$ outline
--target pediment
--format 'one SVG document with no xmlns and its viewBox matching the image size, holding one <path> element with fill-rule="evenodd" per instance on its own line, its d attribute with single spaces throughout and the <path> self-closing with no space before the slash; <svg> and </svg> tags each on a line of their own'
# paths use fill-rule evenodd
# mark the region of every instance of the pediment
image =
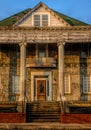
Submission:
<svg viewBox="0 0 91 130">
<path fill-rule="evenodd" d="M 42 3 L 41 2 L 31 10 L 25 15 L 24 14 L 23 18 L 18 21 L 15 25 L 23 27 L 34 27 L 35 26 L 34 21 L 34 17 L 35 15 L 39 15 L 40 19 L 40 26 L 44 26 L 43 24 L 43 14 L 45 18 L 46 14 L 48 17 L 48 21 L 46 19 L 44 22 L 48 22 L 48 25 L 50 27 L 60 27 L 64 26 L 62 27 L 66 26 L 70 26 L 67 22 L 58 15 L 57 14 L 57 13 L 52 10 Z"/>
</svg>

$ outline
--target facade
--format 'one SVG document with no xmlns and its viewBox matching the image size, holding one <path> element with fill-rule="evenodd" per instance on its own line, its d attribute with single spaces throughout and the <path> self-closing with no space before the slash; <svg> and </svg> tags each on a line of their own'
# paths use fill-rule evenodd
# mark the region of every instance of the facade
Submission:
<svg viewBox="0 0 91 130">
<path fill-rule="evenodd" d="M 8 103 L 18 103 L 17 110 L 22 112 L 22 102 L 26 103 L 29 102 L 34 102 L 39 101 L 37 102 L 45 101 L 49 102 L 56 101 L 61 101 L 66 100 L 69 104 L 74 106 L 79 104 L 83 106 L 90 105 L 91 95 L 91 26 L 88 25 L 78 20 L 69 17 L 55 11 L 46 6 L 45 4 L 41 2 L 32 9 L 25 10 L 25 11 L 10 17 L 10 18 L 0 21 L 0 100 L 1 104 Z"/>
</svg>

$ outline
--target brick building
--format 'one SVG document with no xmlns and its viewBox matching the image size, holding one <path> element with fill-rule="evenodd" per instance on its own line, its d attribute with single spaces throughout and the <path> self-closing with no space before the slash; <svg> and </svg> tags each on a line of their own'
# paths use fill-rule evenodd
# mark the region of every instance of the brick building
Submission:
<svg viewBox="0 0 91 130">
<path fill-rule="evenodd" d="M 48 107 L 49 104 L 53 104 L 62 102 L 66 99 L 67 105 L 67 111 L 70 112 L 70 108 L 82 106 L 87 107 L 91 105 L 91 72 L 91 26 L 85 23 L 75 19 L 69 17 L 51 9 L 41 2 L 32 9 L 28 9 L 1 21 L 0 22 L 0 110 L 3 111 L 10 110 L 10 109 L 14 111 L 16 109 L 17 112 L 25 112 L 26 114 L 26 109 L 28 109 L 29 105 L 33 107 L 33 103 L 35 103 L 41 107 L 44 103 L 44 107 Z M 65 107 L 63 110 L 62 104 L 60 104 L 60 109 L 66 112 Z M 48 108 L 51 109 L 51 107 Z"/>
</svg>

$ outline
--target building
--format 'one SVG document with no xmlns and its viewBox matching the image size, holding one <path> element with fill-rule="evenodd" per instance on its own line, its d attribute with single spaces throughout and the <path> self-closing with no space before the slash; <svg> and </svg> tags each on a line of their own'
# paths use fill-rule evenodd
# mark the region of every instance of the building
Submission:
<svg viewBox="0 0 91 130">
<path fill-rule="evenodd" d="M 28 9 L 24 11 L 14 15 L 1 21 L 0 22 L 0 99 L 1 107 L 7 104 L 9 105 L 13 105 L 17 104 L 17 111 L 22 112 L 26 111 L 26 104 L 29 102 L 64 102 L 64 99 L 68 103 L 66 108 L 75 107 L 79 107 L 79 105 L 85 107 L 91 105 L 91 73 L 91 26 L 85 23 L 75 19 L 71 18 L 49 8 L 44 3 L 40 2 L 40 3 L 36 5 L 33 9 Z M 61 109 L 62 110 L 63 106 Z"/>
</svg>

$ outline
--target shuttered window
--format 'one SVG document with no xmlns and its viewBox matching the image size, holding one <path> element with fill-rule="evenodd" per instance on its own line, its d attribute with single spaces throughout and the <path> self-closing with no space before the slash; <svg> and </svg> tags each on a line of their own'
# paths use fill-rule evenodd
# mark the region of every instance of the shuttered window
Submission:
<svg viewBox="0 0 91 130">
<path fill-rule="evenodd" d="M 70 75 L 65 75 L 64 78 L 64 93 L 70 93 L 71 92 L 70 83 Z"/>
</svg>

